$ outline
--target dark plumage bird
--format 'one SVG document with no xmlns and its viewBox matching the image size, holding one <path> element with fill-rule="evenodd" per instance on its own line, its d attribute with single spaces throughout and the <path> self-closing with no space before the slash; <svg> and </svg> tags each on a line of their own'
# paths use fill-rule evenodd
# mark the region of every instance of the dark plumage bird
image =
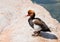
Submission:
<svg viewBox="0 0 60 42">
<path fill-rule="evenodd" d="M 28 13 L 28 15 L 26 15 L 31 17 L 28 19 L 28 21 L 30 26 L 35 30 L 33 35 L 36 36 L 38 36 L 40 33 L 40 31 L 49 32 L 47 31 L 51 32 L 47 25 L 44 23 L 46 22 L 44 22 L 39 18 L 35 18 L 35 12 L 33 10 L 29 10 Z"/>
</svg>

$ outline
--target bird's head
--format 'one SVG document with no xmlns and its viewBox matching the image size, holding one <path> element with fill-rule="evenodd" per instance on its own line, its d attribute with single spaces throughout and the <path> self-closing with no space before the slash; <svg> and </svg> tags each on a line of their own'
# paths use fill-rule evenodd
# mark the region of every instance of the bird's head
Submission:
<svg viewBox="0 0 60 42">
<path fill-rule="evenodd" d="M 31 17 L 35 16 L 35 12 L 32 10 L 28 10 L 28 14 L 25 16 L 30 16 Z"/>
</svg>

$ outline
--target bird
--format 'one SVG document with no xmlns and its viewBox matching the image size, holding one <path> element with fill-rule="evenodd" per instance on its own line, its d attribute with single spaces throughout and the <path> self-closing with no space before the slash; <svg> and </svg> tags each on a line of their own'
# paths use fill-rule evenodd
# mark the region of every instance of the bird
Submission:
<svg viewBox="0 0 60 42">
<path fill-rule="evenodd" d="M 28 14 L 25 16 L 30 16 L 28 20 L 29 25 L 34 29 L 34 34 L 31 35 L 34 36 L 39 36 L 41 31 L 46 32 L 51 32 L 51 31 L 46 24 L 46 23 L 39 18 L 35 17 L 36 14 L 35 13 L 33 10 L 28 10 Z"/>
</svg>

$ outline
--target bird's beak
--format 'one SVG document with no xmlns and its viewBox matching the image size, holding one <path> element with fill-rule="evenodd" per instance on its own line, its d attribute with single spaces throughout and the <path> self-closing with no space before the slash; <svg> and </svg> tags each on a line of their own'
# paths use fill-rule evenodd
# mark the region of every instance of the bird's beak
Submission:
<svg viewBox="0 0 60 42">
<path fill-rule="evenodd" d="M 25 17 L 30 16 L 28 13 Z"/>
</svg>

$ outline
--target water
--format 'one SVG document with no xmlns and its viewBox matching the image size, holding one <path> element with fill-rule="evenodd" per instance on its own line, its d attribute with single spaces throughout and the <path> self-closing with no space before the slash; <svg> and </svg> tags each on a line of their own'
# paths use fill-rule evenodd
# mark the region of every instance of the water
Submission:
<svg viewBox="0 0 60 42">
<path fill-rule="evenodd" d="M 60 22 L 60 0 L 30 0 L 34 3 L 36 3 L 43 6 L 44 7 L 49 11 L 52 17 L 56 19 Z"/>
</svg>

